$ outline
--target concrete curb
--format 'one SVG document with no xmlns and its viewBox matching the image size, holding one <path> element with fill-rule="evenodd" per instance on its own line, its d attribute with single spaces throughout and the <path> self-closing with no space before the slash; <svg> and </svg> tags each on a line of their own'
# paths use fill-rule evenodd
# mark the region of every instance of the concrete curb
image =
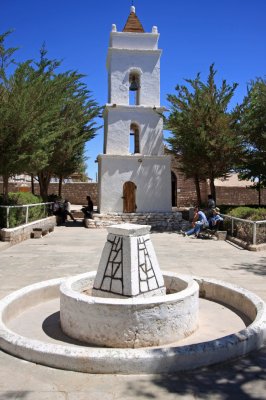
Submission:
<svg viewBox="0 0 266 400">
<path fill-rule="evenodd" d="M 212 279 L 194 277 L 200 287 L 200 293 L 205 298 L 220 302 L 243 312 L 252 322 L 247 328 L 235 333 L 212 341 L 177 347 L 169 347 L 133 349 L 96 348 L 55 345 L 20 336 L 8 328 L 8 322 L 16 315 L 36 303 L 37 298 L 39 302 L 59 296 L 59 286 L 66 278 L 55 279 L 28 286 L 9 295 L 0 302 L 0 347 L 9 353 L 29 361 L 57 368 L 90 373 L 120 374 L 139 374 L 170 373 L 188 370 L 219 363 L 236 358 L 263 347 L 266 336 L 266 305 L 259 297 L 252 293 L 235 285 Z"/>
<path fill-rule="evenodd" d="M 231 236 L 227 236 L 227 240 L 247 250 L 252 251 L 265 251 L 266 249 L 266 243 L 259 244 L 257 245 L 250 244 L 242 240 Z"/>
</svg>

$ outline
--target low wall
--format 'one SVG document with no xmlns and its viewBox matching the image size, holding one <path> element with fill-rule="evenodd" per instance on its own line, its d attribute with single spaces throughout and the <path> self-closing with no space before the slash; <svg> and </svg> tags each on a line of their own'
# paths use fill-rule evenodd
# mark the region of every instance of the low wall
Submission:
<svg viewBox="0 0 266 400">
<path fill-rule="evenodd" d="M 12 244 L 16 244 L 22 241 L 29 239 L 31 236 L 34 228 L 40 228 L 44 231 L 48 233 L 48 231 L 52 231 L 54 228 L 56 224 L 56 220 L 55 216 L 51 216 L 40 220 L 34 221 L 30 223 L 13 228 L 4 228 L 0 230 L 0 240 L 5 242 L 9 242 Z"/>
<path fill-rule="evenodd" d="M 127 223 L 133 224 L 148 225 L 152 226 L 152 230 L 161 231 L 177 231 L 181 229 L 187 229 L 189 225 L 188 221 L 183 221 L 181 212 L 173 212 L 165 213 L 160 212 L 156 213 L 113 213 L 101 214 L 93 213 L 93 219 L 85 219 L 85 227 L 90 228 L 103 228 L 112 225 Z"/>
</svg>

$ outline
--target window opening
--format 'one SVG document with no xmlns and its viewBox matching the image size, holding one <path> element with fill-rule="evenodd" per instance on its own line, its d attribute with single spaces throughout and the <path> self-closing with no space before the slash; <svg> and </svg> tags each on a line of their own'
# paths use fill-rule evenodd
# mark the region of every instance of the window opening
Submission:
<svg viewBox="0 0 266 400">
<path fill-rule="evenodd" d="M 130 151 L 128 151 L 132 154 L 140 153 L 139 142 L 139 129 L 137 125 L 135 124 L 131 124 L 130 129 Z"/>
</svg>

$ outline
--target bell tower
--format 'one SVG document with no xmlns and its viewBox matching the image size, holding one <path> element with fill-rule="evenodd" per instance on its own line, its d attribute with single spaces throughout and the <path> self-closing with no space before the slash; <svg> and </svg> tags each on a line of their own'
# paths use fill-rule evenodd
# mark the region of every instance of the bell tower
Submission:
<svg viewBox="0 0 266 400">
<path fill-rule="evenodd" d="M 163 125 L 162 114 L 166 109 L 160 106 L 160 59 L 162 51 L 158 47 L 159 36 L 157 27 L 153 27 L 151 33 L 146 33 L 135 12 L 135 7 L 131 6 L 130 14 L 122 32 L 117 31 L 116 25 L 112 24 L 107 59 L 108 83 L 108 102 L 105 107 L 104 114 L 104 153 L 98 156 L 99 168 L 99 208 L 101 213 L 112 212 L 156 212 L 171 211 L 171 187 L 170 156 L 164 156 L 163 137 Z"/>
</svg>

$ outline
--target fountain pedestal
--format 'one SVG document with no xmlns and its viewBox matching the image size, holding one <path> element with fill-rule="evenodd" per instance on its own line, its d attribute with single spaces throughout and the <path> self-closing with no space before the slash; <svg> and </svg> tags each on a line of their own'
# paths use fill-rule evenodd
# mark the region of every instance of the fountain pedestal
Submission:
<svg viewBox="0 0 266 400">
<path fill-rule="evenodd" d="M 158 263 L 149 235 L 150 226 L 144 226 L 124 224 L 119 226 L 112 226 L 108 228 L 108 236 L 102 255 L 98 271 L 66 280 L 60 287 L 60 316 L 61 326 L 64 333 L 71 337 L 94 345 L 112 347 L 129 348 L 157 346 L 174 342 L 193 333 L 198 328 L 199 296 L 199 285 L 190 277 L 181 277 L 176 274 L 161 272 Z"/>
<path fill-rule="evenodd" d="M 123 224 L 119 226 L 112 226 L 107 229 L 108 233 L 107 240 L 103 250 L 92 291 L 93 296 L 122 298 L 129 297 L 146 297 L 158 295 L 165 295 L 166 291 L 163 278 L 149 234 L 151 227 L 146 225 Z"/>
</svg>

